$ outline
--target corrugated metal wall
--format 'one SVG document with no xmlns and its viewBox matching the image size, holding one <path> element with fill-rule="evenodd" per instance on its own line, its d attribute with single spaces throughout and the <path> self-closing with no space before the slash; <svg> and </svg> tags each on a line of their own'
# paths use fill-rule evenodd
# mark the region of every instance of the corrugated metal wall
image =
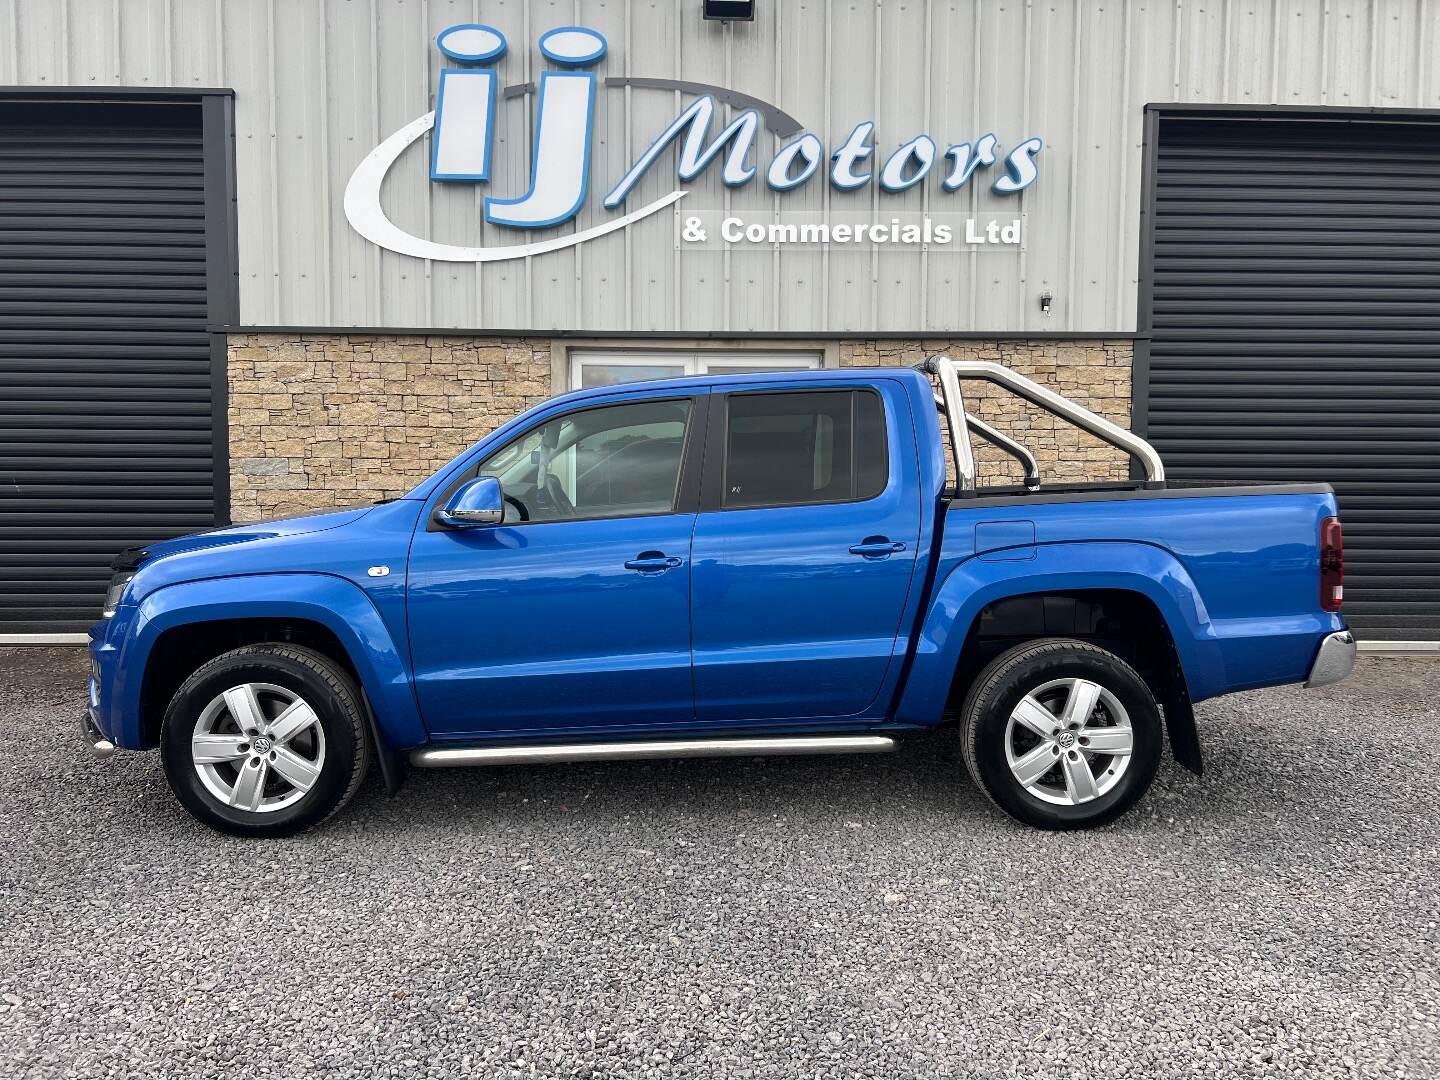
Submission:
<svg viewBox="0 0 1440 1080">
<path fill-rule="evenodd" d="M 0 0 L 0 83 L 18 85 L 231 86 L 237 94 L 241 320 L 249 325 L 722 330 L 916 331 L 1116 331 L 1135 326 L 1142 104 L 1157 101 L 1440 107 L 1440 75 L 1430 53 L 1440 38 L 1440 5 L 1426 0 L 1061 0 L 761 0 L 755 24 L 705 24 L 694 0 Z M 782 255 L 675 251 L 673 222 L 664 214 L 577 249 L 483 267 L 425 262 L 380 251 L 350 231 L 340 198 L 354 164 L 384 136 L 433 107 L 440 59 L 432 38 L 443 27 L 477 19 L 499 26 L 511 41 L 500 71 L 505 85 L 530 82 L 545 65 L 533 43 L 547 28 L 576 22 L 602 30 L 612 46 L 600 74 L 680 78 L 723 85 L 771 101 L 834 145 L 860 120 L 874 119 L 881 152 L 924 130 L 945 144 L 995 132 L 1006 146 L 1032 134 L 1046 139 L 1039 182 L 1016 199 L 996 196 L 980 185 L 951 197 L 932 181 L 901 195 L 837 194 L 817 180 L 781 198 L 756 183 L 727 192 L 712 173 L 693 184 L 684 209 L 836 208 L 1022 210 L 1028 237 L 1023 252 L 962 254 L 786 252 Z M 481 187 L 430 184 L 422 146 L 399 162 L 387 188 L 386 208 L 408 230 L 451 242 L 497 242 L 503 231 L 480 225 Z M 579 226 L 604 220 L 597 195 L 678 111 L 677 94 L 631 89 L 602 91 L 591 199 Z M 526 186 L 532 97 L 522 95 L 501 108 L 494 193 L 515 194 Z M 671 190 L 669 160 L 642 183 L 639 198 Z M 1055 296 L 1052 316 L 1042 316 L 1036 299 L 1047 290 Z"/>
<path fill-rule="evenodd" d="M 0 633 L 82 632 L 95 620 L 112 575 L 110 561 L 121 548 L 211 527 L 216 521 L 212 364 L 207 323 L 206 178 L 201 104 L 174 105 L 0 103 Z"/>
<path fill-rule="evenodd" d="M 1440 281 L 1440 123 L 1205 118 L 1187 114 L 1159 118 L 1157 139 L 1153 332 L 1145 429 L 1175 479 L 1296 482 L 1321 480 L 1334 484 L 1346 534 L 1345 618 L 1363 639 L 1440 639 Z"/>
</svg>

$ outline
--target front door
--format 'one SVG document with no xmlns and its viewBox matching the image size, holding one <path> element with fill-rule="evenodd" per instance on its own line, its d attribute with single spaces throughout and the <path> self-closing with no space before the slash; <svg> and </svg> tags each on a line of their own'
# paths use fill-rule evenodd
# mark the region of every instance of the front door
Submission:
<svg viewBox="0 0 1440 1080">
<path fill-rule="evenodd" d="M 706 462 L 705 490 L 692 548 L 692 612 L 697 720 L 708 721 L 858 717 L 875 706 L 903 642 L 900 623 L 916 565 L 921 510 L 911 420 L 903 390 L 882 380 L 879 390 L 858 387 L 733 393 L 714 399 Z"/>
<path fill-rule="evenodd" d="M 412 546 L 408 597 L 410 632 L 420 707 L 432 734 L 453 736 L 576 730 L 604 731 L 688 723 L 693 717 L 689 629 L 689 547 L 696 511 L 682 478 L 701 449 L 691 444 L 700 397 L 675 397 L 651 394 L 619 404 L 581 409 L 541 422 L 480 464 L 474 474 L 498 476 L 506 497 L 506 519 L 495 527 L 455 530 L 423 523 Z"/>
</svg>

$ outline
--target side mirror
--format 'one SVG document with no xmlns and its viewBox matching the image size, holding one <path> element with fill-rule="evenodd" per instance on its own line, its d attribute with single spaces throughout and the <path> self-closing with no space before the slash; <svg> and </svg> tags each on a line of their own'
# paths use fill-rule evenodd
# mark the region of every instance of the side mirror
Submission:
<svg viewBox="0 0 1440 1080">
<path fill-rule="evenodd" d="M 504 516 L 504 501 L 501 483 L 497 478 L 490 476 L 481 476 L 462 485 L 451 497 L 445 505 L 435 511 L 435 518 L 442 525 L 459 529 L 480 527 L 501 524 Z"/>
</svg>

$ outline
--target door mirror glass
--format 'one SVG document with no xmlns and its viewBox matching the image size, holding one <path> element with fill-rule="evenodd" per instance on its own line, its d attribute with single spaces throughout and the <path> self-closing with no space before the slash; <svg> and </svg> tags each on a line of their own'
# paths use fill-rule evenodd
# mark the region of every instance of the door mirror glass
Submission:
<svg viewBox="0 0 1440 1080">
<path fill-rule="evenodd" d="M 456 490 L 445 505 L 436 511 L 436 518 L 440 523 L 452 528 L 471 528 L 500 524 L 504 515 L 504 498 L 500 480 L 492 476 L 481 476 L 464 484 Z"/>
</svg>

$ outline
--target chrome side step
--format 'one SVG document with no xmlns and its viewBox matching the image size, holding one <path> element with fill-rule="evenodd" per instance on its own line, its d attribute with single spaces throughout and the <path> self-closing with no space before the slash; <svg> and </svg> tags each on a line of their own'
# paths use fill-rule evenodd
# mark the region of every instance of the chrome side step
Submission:
<svg viewBox="0 0 1440 1080">
<path fill-rule="evenodd" d="M 882 736 L 797 736 L 635 741 L 569 744 L 420 748 L 411 752 L 410 763 L 418 767 L 440 767 L 712 757 L 844 754 L 889 752 L 895 749 L 895 740 Z"/>
</svg>

